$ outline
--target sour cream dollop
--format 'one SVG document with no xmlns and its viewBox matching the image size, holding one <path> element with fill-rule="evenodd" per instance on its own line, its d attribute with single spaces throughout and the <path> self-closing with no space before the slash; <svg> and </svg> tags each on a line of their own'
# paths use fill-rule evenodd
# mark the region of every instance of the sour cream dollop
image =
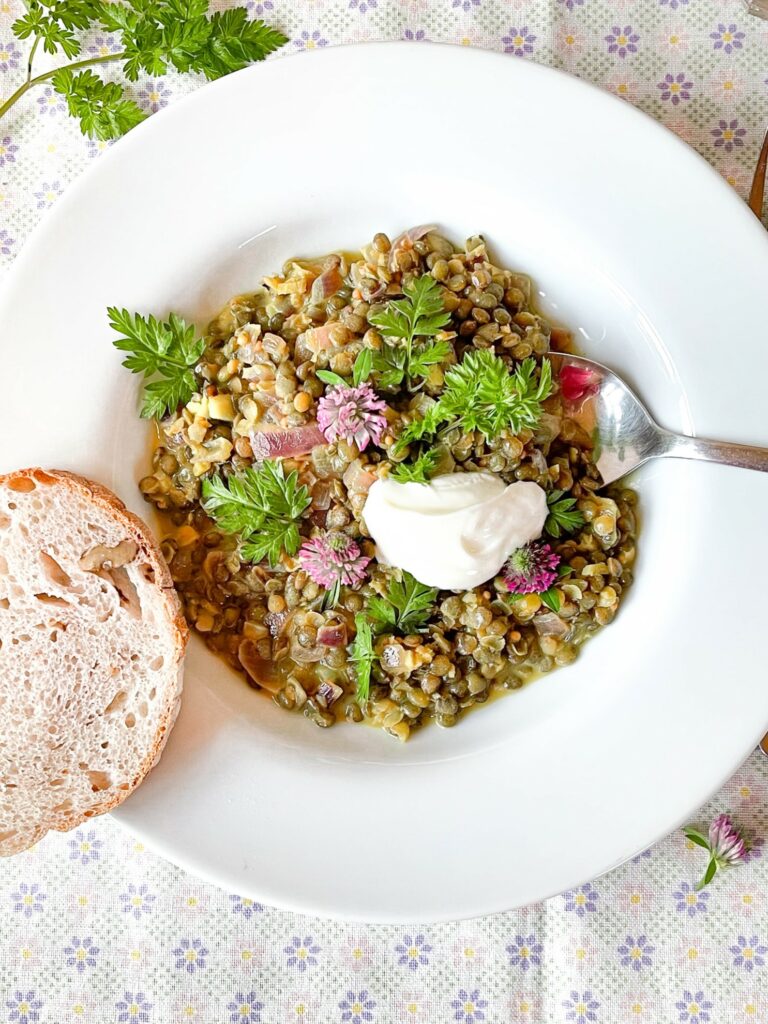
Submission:
<svg viewBox="0 0 768 1024">
<path fill-rule="evenodd" d="M 371 485 L 363 511 L 363 518 L 376 545 L 378 561 L 405 569 L 425 585 L 442 589 L 470 589 L 497 575 L 511 551 L 541 536 L 547 514 L 546 492 L 536 483 L 522 481 L 508 485 L 492 474 L 481 471 L 440 475 L 427 484 L 381 479 Z"/>
</svg>

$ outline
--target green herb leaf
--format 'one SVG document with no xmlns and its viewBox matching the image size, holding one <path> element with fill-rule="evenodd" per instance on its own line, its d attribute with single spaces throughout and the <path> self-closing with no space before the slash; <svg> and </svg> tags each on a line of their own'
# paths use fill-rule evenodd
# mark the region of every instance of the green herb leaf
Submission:
<svg viewBox="0 0 768 1024">
<path fill-rule="evenodd" d="M 556 588 L 550 587 L 549 589 L 540 593 L 540 598 L 543 604 L 544 604 L 554 612 L 559 613 L 561 605 L 560 596 Z"/>
<path fill-rule="evenodd" d="M 406 426 L 399 436 L 394 446 L 394 451 L 399 454 L 410 444 L 435 434 L 443 421 L 443 411 L 439 402 L 435 402 L 424 414 L 421 418 L 414 421 Z"/>
<path fill-rule="evenodd" d="M 307 487 L 298 485 L 298 473 L 294 470 L 286 478 L 282 462 L 268 459 L 256 468 L 249 468 L 224 480 L 220 477 L 205 479 L 202 484 L 203 507 L 225 533 L 240 534 L 243 541 L 241 552 L 246 560 L 256 562 L 268 557 L 272 568 L 276 567 L 283 552 L 291 556 L 297 552 L 301 543 L 297 522 L 312 502 Z"/>
<path fill-rule="evenodd" d="M 543 360 L 539 378 L 535 377 L 536 363 L 532 357 L 527 358 L 510 374 L 507 364 L 490 350 L 480 350 L 467 353 L 461 363 L 447 372 L 444 391 L 439 403 L 445 407 L 446 418 L 458 418 L 464 431 L 478 430 L 490 441 L 508 428 L 516 434 L 527 428 L 536 428 L 541 414 L 541 403 L 552 391 L 551 366 L 548 360 Z"/>
<path fill-rule="evenodd" d="M 695 891 L 699 891 L 711 882 L 715 876 L 718 868 L 718 864 L 716 859 L 713 855 L 709 862 L 703 878 L 698 882 L 694 888 Z"/>
<path fill-rule="evenodd" d="M 53 54 L 59 49 L 70 59 L 75 57 L 80 53 L 81 47 L 75 31 L 88 28 L 92 22 L 98 18 L 101 6 L 98 0 L 28 0 L 26 13 L 12 24 L 11 29 L 18 38 L 23 40 L 32 37 L 40 38 L 46 53 Z"/>
<path fill-rule="evenodd" d="M 410 361 L 409 372 L 410 377 L 421 377 L 426 378 L 429 374 L 430 367 L 446 360 L 453 351 L 452 345 L 445 341 L 439 341 L 418 349 L 413 353 Z"/>
<path fill-rule="evenodd" d="M 685 837 L 697 845 L 708 850 L 710 849 L 710 844 L 708 839 L 698 831 L 690 827 L 685 827 L 683 830 Z"/>
<path fill-rule="evenodd" d="M 145 385 L 141 413 L 142 418 L 162 418 L 168 411 L 176 409 L 180 403 L 186 403 L 196 388 L 196 380 L 192 370 L 188 370 L 176 376 L 159 378 Z"/>
<path fill-rule="evenodd" d="M 251 63 L 265 59 L 268 55 L 287 43 L 288 39 L 284 34 L 259 20 L 249 20 L 246 7 L 236 7 L 222 12 L 217 12 L 209 19 L 210 31 L 206 46 L 198 53 L 190 56 L 186 67 L 174 59 L 173 63 L 180 70 L 189 70 L 203 73 L 210 81 L 246 67 Z"/>
<path fill-rule="evenodd" d="M 405 634 L 412 633 L 425 624 L 431 614 L 438 593 L 437 589 L 428 587 L 419 582 L 410 573 L 403 571 L 401 580 L 394 578 L 390 583 L 385 597 L 375 597 L 370 599 L 368 606 L 368 616 L 380 632 L 391 628 Z"/>
<path fill-rule="evenodd" d="M 373 364 L 373 354 L 372 350 L 366 347 L 361 350 L 356 358 L 353 368 L 353 382 L 356 387 L 367 380 L 371 373 Z"/>
<path fill-rule="evenodd" d="M 584 525 L 585 521 L 583 514 L 574 507 L 577 500 L 571 497 L 564 498 L 565 491 L 559 490 L 553 490 L 547 495 L 548 513 L 545 523 L 545 531 L 555 538 L 559 538 L 564 533 L 570 533 Z"/>
<path fill-rule="evenodd" d="M 347 381 L 339 375 L 331 371 L 323 370 L 319 370 L 315 372 L 318 379 L 331 386 L 347 386 Z"/>
<path fill-rule="evenodd" d="M 369 315 L 369 321 L 386 337 L 411 341 L 416 337 L 431 337 L 448 324 L 451 315 L 444 308 L 441 286 L 428 274 L 414 279 L 403 288 L 405 298 L 388 302 L 382 311 Z"/>
<path fill-rule="evenodd" d="M 433 337 L 450 322 L 450 315 L 444 308 L 441 286 L 428 274 L 414 279 L 403 288 L 405 298 L 390 301 L 380 310 L 369 313 L 368 319 L 391 344 L 386 344 L 373 358 L 373 368 L 382 372 L 378 385 L 383 388 L 397 387 L 404 378 L 426 377 L 430 366 L 443 360 L 452 352 L 451 346 L 443 341 L 430 346 L 413 347 L 415 339 Z"/>
<path fill-rule="evenodd" d="M 382 632 L 390 630 L 395 630 L 397 626 L 397 613 L 395 609 L 386 597 L 376 595 L 368 599 L 367 608 L 367 612 L 370 619 L 377 628 L 377 632 Z"/>
<path fill-rule="evenodd" d="M 129 7 L 112 3 L 105 3 L 100 19 L 107 31 L 121 31 L 126 55 L 124 70 L 129 80 L 135 81 L 143 70 L 151 75 L 164 74 L 169 64 L 182 72 L 198 72 L 212 80 L 245 67 L 252 62 L 260 60 L 287 42 L 286 36 L 259 20 L 250 21 L 245 7 L 236 7 L 207 17 L 208 0 L 132 0 Z"/>
<path fill-rule="evenodd" d="M 436 588 L 427 587 L 414 578 L 410 573 L 403 572 L 401 581 L 394 580 L 388 591 L 388 598 L 397 611 L 397 628 L 404 633 L 413 632 L 425 624 L 431 614 L 438 592 Z"/>
<path fill-rule="evenodd" d="M 372 369 L 379 374 L 378 387 L 382 390 L 391 390 L 397 388 L 402 382 L 405 376 L 408 357 L 405 349 L 385 344 L 382 348 L 373 354 Z"/>
<path fill-rule="evenodd" d="M 566 563 L 561 563 L 556 570 L 558 577 L 565 577 L 573 573 L 573 567 Z"/>
<path fill-rule="evenodd" d="M 335 608 L 339 603 L 341 591 L 341 579 L 339 576 L 334 582 L 332 587 L 324 592 L 321 603 L 321 610 L 327 610 Z"/>
<path fill-rule="evenodd" d="M 372 667 L 376 659 L 376 655 L 373 646 L 373 636 L 370 624 L 363 613 L 356 613 L 355 618 L 356 635 L 349 649 L 349 658 L 355 665 L 357 677 L 357 701 L 362 704 L 369 698 Z"/>
<path fill-rule="evenodd" d="M 461 363 L 446 371 L 444 389 L 439 399 L 422 420 L 410 424 L 398 439 L 396 450 L 401 451 L 410 442 L 432 434 L 444 423 L 458 424 L 466 433 L 478 429 L 490 442 L 507 428 L 516 434 L 527 428 L 534 429 L 540 420 L 542 403 L 552 391 L 551 363 L 544 358 L 537 379 L 535 359 L 527 357 L 511 374 L 506 363 L 490 350 L 474 350 L 466 353 Z"/>
<path fill-rule="evenodd" d="M 295 554 L 302 542 L 296 525 L 292 523 L 286 523 L 281 520 L 265 520 L 258 534 L 243 543 L 240 549 L 243 559 L 253 563 L 257 563 L 268 557 L 271 568 L 276 567 L 284 550 L 288 554 Z"/>
<path fill-rule="evenodd" d="M 405 462 L 397 464 L 390 474 L 392 478 L 402 483 L 411 482 L 428 483 L 431 476 L 434 471 L 439 460 L 439 452 L 433 447 L 423 452 L 412 462 Z"/>
<path fill-rule="evenodd" d="M 148 116 L 135 102 L 125 97 L 122 87 L 115 83 L 106 83 L 90 70 L 74 74 L 69 69 L 65 68 L 56 72 L 51 81 L 54 90 L 65 98 L 70 115 L 79 119 L 82 133 L 88 137 L 105 140 L 120 137 Z"/>
<path fill-rule="evenodd" d="M 160 417 L 188 400 L 197 388 L 193 368 L 204 350 L 204 341 L 197 338 L 195 328 L 173 313 L 163 322 L 150 315 L 148 318 L 109 306 L 107 310 L 111 327 L 122 336 L 112 343 L 117 349 L 131 353 L 122 364 L 134 373 L 143 373 L 145 380 L 144 402 L 141 413 L 142 417 Z M 147 381 L 156 375 L 159 379 Z"/>
</svg>

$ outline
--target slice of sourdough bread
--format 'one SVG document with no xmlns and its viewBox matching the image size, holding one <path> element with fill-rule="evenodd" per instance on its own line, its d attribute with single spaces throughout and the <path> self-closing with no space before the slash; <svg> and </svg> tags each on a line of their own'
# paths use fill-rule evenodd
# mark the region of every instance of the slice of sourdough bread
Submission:
<svg viewBox="0 0 768 1024">
<path fill-rule="evenodd" d="M 166 564 L 147 526 L 105 487 L 64 471 L 29 469 L 0 477 L 0 856 L 27 849 L 50 829 L 67 830 L 118 805 L 132 792 L 158 760 L 179 708 L 183 656 L 188 633 Z"/>
</svg>

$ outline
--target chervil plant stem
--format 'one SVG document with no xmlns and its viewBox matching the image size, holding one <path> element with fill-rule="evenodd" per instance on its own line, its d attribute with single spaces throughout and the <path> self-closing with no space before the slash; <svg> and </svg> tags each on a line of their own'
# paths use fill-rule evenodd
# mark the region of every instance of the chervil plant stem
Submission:
<svg viewBox="0 0 768 1024">
<path fill-rule="evenodd" d="M 73 71 L 93 65 L 123 60 L 128 56 L 123 52 L 80 60 L 52 69 L 25 81 L 0 107 L 0 118 L 30 89 L 53 77 L 62 67 Z M 37 43 L 37 39 L 33 46 L 33 50 Z M 31 62 L 32 52 L 29 57 Z"/>
<path fill-rule="evenodd" d="M 33 62 L 34 56 L 40 41 L 40 37 L 39 36 L 35 38 L 28 56 L 26 81 L 29 83 L 32 77 Z"/>
</svg>

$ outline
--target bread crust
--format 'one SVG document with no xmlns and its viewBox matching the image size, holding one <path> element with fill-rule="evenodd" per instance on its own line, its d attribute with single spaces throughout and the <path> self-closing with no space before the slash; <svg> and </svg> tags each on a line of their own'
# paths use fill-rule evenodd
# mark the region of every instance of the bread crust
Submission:
<svg viewBox="0 0 768 1024">
<path fill-rule="evenodd" d="M 158 543 L 147 525 L 136 515 L 111 491 L 101 484 L 66 470 L 46 470 L 35 467 L 0 475 L 0 489 L 24 478 L 32 478 L 39 486 L 62 486 L 104 510 L 126 530 L 137 545 L 139 552 L 152 568 L 155 587 L 163 602 L 164 616 L 172 639 L 175 659 L 175 693 L 171 698 L 166 712 L 158 723 L 153 742 L 141 762 L 127 789 L 115 789 L 81 813 L 75 811 L 65 824 L 53 822 L 31 825 L 28 831 L 16 830 L 11 838 L 3 839 L 0 823 L 0 857 L 17 853 L 35 844 L 50 830 L 69 831 L 93 817 L 111 811 L 132 793 L 158 761 L 179 711 L 183 681 L 183 660 L 189 631 L 171 575 Z"/>
</svg>

